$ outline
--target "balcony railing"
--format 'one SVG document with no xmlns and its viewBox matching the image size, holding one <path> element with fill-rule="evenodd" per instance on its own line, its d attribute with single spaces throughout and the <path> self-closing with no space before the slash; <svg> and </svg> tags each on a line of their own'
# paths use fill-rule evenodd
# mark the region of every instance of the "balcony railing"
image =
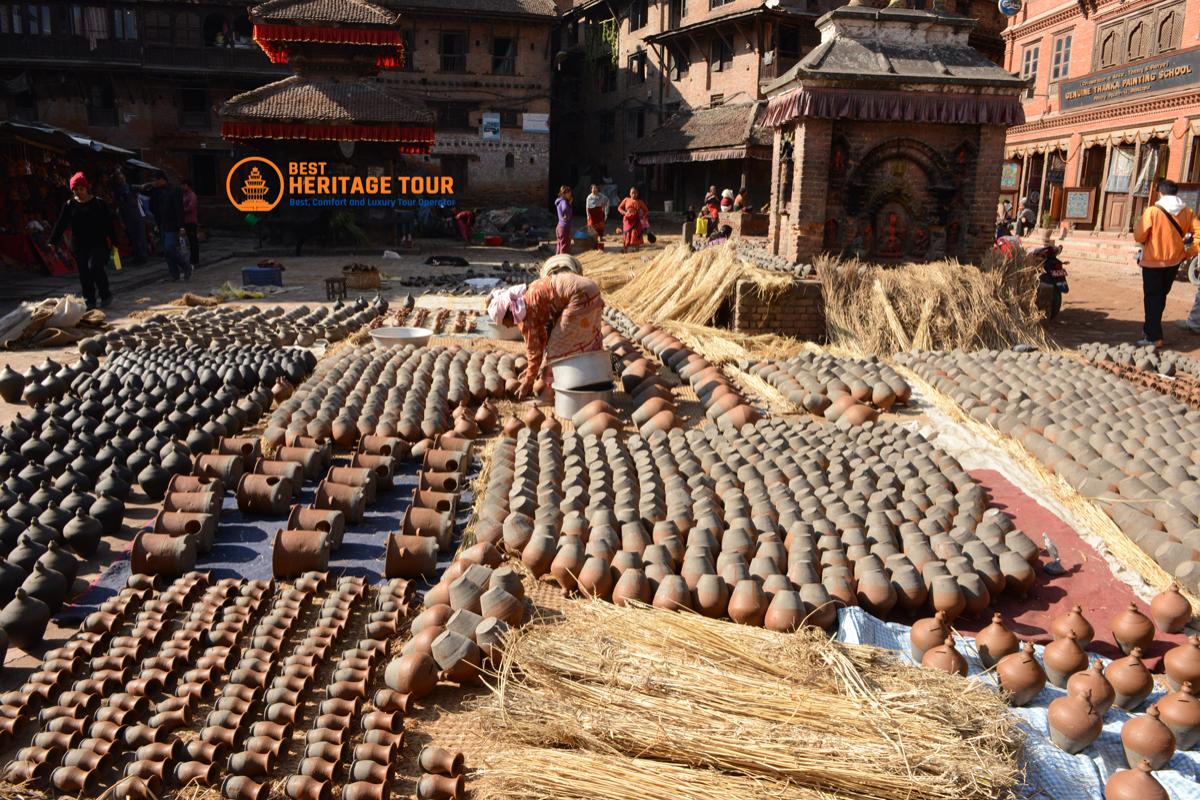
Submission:
<svg viewBox="0 0 1200 800">
<path fill-rule="evenodd" d="M 73 61 L 110 65 L 139 65 L 152 67 L 233 72 L 267 72 L 283 74 L 287 72 L 286 67 L 272 64 L 258 47 L 185 47 L 162 43 L 108 39 L 96 40 L 94 48 L 85 37 L 71 35 L 31 36 L 0 34 L 0 62 Z"/>
</svg>

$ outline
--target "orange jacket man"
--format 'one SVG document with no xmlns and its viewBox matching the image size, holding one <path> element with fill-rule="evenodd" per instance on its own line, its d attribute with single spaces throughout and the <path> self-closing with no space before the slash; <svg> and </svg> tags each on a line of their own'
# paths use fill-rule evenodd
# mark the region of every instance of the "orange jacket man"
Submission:
<svg viewBox="0 0 1200 800">
<path fill-rule="evenodd" d="M 1197 253 L 1196 240 L 1200 238 L 1200 220 L 1177 196 L 1178 188 L 1174 181 L 1162 180 L 1158 188 L 1160 196 L 1157 202 L 1143 213 L 1135 226 L 1134 238 L 1144 246 L 1139 264 L 1142 272 L 1144 300 L 1144 338 L 1136 342 L 1140 346 L 1163 347 L 1162 317 L 1168 295 L 1175 281 L 1180 265 Z"/>
</svg>

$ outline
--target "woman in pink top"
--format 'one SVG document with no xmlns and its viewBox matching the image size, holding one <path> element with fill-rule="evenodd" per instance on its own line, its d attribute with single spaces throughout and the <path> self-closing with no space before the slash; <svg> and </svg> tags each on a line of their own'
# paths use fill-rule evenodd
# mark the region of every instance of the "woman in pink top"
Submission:
<svg viewBox="0 0 1200 800">
<path fill-rule="evenodd" d="M 198 199 L 191 185 L 189 180 L 182 180 L 180 184 L 182 192 L 183 216 L 184 228 L 188 242 L 190 253 L 190 263 L 192 270 L 198 269 L 199 264 L 198 213 Z"/>
</svg>

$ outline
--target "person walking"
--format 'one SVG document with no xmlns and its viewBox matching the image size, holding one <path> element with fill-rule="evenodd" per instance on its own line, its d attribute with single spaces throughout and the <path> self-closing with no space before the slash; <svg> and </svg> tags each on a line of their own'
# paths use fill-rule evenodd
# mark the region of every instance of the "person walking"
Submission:
<svg viewBox="0 0 1200 800">
<path fill-rule="evenodd" d="M 184 231 L 188 242 L 190 267 L 194 272 L 199 266 L 200 250 L 198 236 L 198 198 L 188 180 L 182 180 L 180 184 L 182 195 Z"/>
<path fill-rule="evenodd" d="M 605 225 L 611 203 L 607 195 L 601 192 L 596 184 L 591 184 L 590 192 L 586 200 L 586 209 L 588 225 L 592 229 L 597 250 L 604 250 Z"/>
<path fill-rule="evenodd" d="M 643 243 L 643 233 L 649 214 L 648 206 L 639 197 L 637 188 L 631 188 L 627 197 L 622 200 L 618 207 L 618 212 L 621 216 L 623 221 L 623 245 L 622 252 L 626 254 L 631 247 L 639 251 Z"/>
<path fill-rule="evenodd" d="M 84 300 L 89 310 L 97 307 L 97 292 L 101 307 L 108 307 L 112 300 L 106 269 L 110 256 L 111 243 L 115 236 L 110 210 L 104 201 L 91 194 L 89 181 L 83 172 L 77 172 L 70 179 L 69 184 L 73 197 L 66 202 L 50 234 L 50 243 L 57 246 L 67 229 L 71 232 L 71 249 L 75 259 Z"/>
<path fill-rule="evenodd" d="M 188 260 L 182 253 L 182 242 L 186 235 L 184 231 L 184 216 L 182 192 L 178 186 L 171 184 L 164 172 L 158 171 L 152 182 L 141 187 L 140 191 L 148 196 L 152 213 L 157 223 L 169 272 L 174 281 L 191 279 L 191 268 Z"/>
<path fill-rule="evenodd" d="M 1161 349 L 1164 345 L 1162 318 L 1168 296 L 1182 263 L 1197 253 L 1196 238 L 1200 236 L 1200 222 L 1192 210 L 1177 196 L 1178 186 L 1174 181 L 1164 180 L 1158 184 L 1159 198 L 1154 205 L 1146 209 L 1135 224 L 1134 239 L 1143 246 L 1139 263 L 1141 269 L 1144 299 L 1144 317 L 1143 338 L 1136 343 L 1140 346 L 1152 345 Z"/>
<path fill-rule="evenodd" d="M 556 238 L 556 254 L 569 254 L 571 247 L 571 225 L 573 217 L 573 197 L 571 187 L 562 185 L 555 203 L 557 217 Z"/>
</svg>

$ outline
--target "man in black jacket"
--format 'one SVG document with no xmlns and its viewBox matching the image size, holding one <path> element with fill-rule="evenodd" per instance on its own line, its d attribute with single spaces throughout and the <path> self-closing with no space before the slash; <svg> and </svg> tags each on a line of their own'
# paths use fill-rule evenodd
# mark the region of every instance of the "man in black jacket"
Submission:
<svg viewBox="0 0 1200 800">
<path fill-rule="evenodd" d="M 70 178 L 70 188 L 74 197 L 65 204 L 50 235 L 50 243 L 57 246 L 67 229 L 71 232 L 71 247 L 76 263 L 82 291 L 88 310 L 96 308 L 98 289 L 100 306 L 108 308 L 112 299 L 106 272 L 106 266 L 110 257 L 110 242 L 115 238 L 111 215 L 106 203 L 91 194 L 88 179 L 81 171 Z"/>
<path fill-rule="evenodd" d="M 176 185 L 170 183 L 165 173 L 158 171 L 152 183 L 141 186 L 140 191 L 149 197 L 151 211 L 157 223 L 168 268 L 173 280 L 190 279 L 192 270 L 188 257 L 184 255 L 182 244 L 186 237 L 184 226 L 183 195 L 181 189 Z"/>
</svg>

